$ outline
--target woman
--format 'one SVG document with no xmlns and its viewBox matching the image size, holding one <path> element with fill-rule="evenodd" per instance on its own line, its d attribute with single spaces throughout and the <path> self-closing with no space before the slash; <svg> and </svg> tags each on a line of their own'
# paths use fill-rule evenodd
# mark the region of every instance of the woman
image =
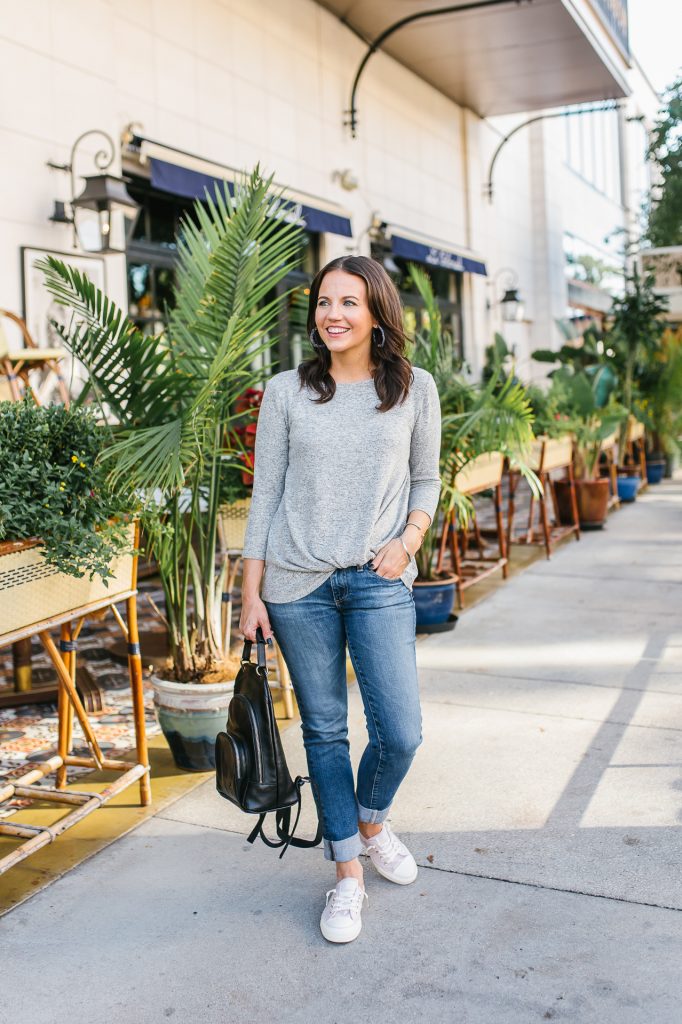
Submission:
<svg viewBox="0 0 682 1024">
<path fill-rule="evenodd" d="M 266 638 L 274 635 L 289 669 L 300 712 L 311 786 L 323 829 L 325 858 L 336 862 L 337 885 L 328 892 L 320 924 L 325 939 L 346 943 L 359 935 L 365 889 L 358 854 L 366 853 L 382 876 L 403 885 L 417 878 L 417 863 L 386 822 L 390 805 L 422 739 L 415 647 L 416 616 L 412 588 L 417 569 L 414 557 L 435 513 L 440 490 L 439 460 L 441 431 L 438 393 L 432 375 L 408 362 L 398 292 L 380 264 L 366 257 L 352 256 L 333 260 L 319 272 L 310 289 L 308 328 L 316 354 L 296 369 L 278 373 L 268 381 L 259 413 L 252 501 L 243 552 L 242 610 L 239 628 L 245 638 L 254 640 L 258 625 Z M 347 735 L 346 644 L 349 651 L 365 709 L 369 741 L 360 761 L 355 788 Z"/>
</svg>

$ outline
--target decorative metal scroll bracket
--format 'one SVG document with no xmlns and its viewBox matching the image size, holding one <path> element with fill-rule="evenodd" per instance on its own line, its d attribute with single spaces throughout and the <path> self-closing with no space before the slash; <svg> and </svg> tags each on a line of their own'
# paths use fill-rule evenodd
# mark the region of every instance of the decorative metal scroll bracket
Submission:
<svg viewBox="0 0 682 1024">
<path fill-rule="evenodd" d="M 361 77 L 369 61 L 373 55 L 390 36 L 400 29 L 419 20 L 442 15 L 469 12 L 473 10 L 505 5 L 515 4 L 519 6 L 523 3 L 532 3 L 534 0 L 477 0 L 464 4 L 450 5 L 416 13 L 405 17 L 394 23 L 387 28 L 371 42 L 357 70 L 352 86 L 349 109 L 344 112 L 344 127 L 350 128 L 352 138 L 357 138 L 358 116 L 356 97 Z M 341 22 L 348 24 L 342 17 Z"/>
</svg>

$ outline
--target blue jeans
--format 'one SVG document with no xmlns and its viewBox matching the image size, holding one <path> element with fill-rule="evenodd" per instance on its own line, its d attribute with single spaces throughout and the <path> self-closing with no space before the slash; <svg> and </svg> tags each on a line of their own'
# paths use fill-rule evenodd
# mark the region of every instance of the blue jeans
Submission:
<svg viewBox="0 0 682 1024">
<path fill-rule="evenodd" d="M 413 595 L 400 578 L 386 580 L 371 568 L 371 560 L 363 565 L 337 569 L 321 586 L 299 600 L 283 603 L 265 602 L 271 626 L 289 671 L 302 719 L 302 731 L 312 789 L 323 830 L 325 859 L 341 861 L 352 860 L 363 850 L 357 822 L 383 822 L 398 788 L 407 773 L 423 734 L 416 664 L 416 615 Z M 346 658 L 347 645 L 364 705 L 369 741 L 359 764 L 356 793 L 349 751 Z"/>
</svg>

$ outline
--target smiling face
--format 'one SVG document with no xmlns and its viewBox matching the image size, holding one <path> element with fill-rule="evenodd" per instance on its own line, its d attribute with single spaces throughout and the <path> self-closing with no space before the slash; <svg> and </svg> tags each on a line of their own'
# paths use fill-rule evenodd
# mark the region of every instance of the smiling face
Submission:
<svg viewBox="0 0 682 1024">
<path fill-rule="evenodd" d="M 364 349 L 369 358 L 372 328 L 377 325 L 368 305 L 367 287 L 362 277 L 339 270 L 333 270 L 326 274 L 321 283 L 315 313 L 315 324 L 321 338 L 331 353 L 345 353 L 355 350 L 359 356 Z"/>
</svg>

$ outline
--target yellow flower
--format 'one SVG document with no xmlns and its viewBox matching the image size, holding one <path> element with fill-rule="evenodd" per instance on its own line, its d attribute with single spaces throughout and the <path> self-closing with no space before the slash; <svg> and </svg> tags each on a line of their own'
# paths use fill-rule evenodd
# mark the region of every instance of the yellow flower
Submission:
<svg viewBox="0 0 682 1024">
<path fill-rule="evenodd" d="M 82 468 L 86 468 L 86 464 L 84 462 L 80 462 L 80 467 Z"/>
<path fill-rule="evenodd" d="M 72 455 L 71 457 L 71 461 L 75 463 L 76 463 L 79 461 L 77 456 L 76 455 Z"/>
</svg>

